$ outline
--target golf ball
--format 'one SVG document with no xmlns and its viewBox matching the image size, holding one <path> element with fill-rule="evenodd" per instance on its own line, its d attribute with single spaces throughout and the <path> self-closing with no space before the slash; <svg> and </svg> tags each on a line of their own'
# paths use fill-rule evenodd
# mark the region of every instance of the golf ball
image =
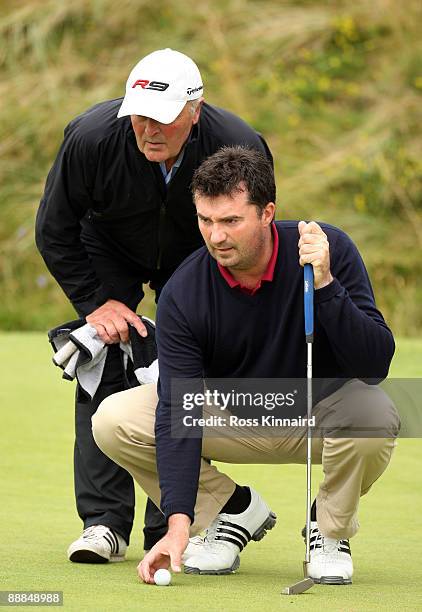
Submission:
<svg viewBox="0 0 422 612">
<path fill-rule="evenodd" d="M 166 569 L 159 569 L 155 572 L 154 577 L 154 581 L 156 585 L 161 586 L 166 586 L 170 584 L 171 580 L 171 573 Z"/>
</svg>

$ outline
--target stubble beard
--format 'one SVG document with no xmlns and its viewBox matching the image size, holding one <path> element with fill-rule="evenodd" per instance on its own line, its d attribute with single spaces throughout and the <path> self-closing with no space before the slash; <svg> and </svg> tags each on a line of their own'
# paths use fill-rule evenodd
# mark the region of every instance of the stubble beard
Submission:
<svg viewBox="0 0 422 612">
<path fill-rule="evenodd" d="M 221 265 L 232 270 L 243 271 L 251 269 L 258 263 L 260 254 L 261 254 L 265 243 L 265 237 L 263 233 L 261 233 L 255 244 L 251 247 L 240 250 L 235 246 L 231 247 L 235 250 L 237 256 L 234 262 L 230 264 L 230 260 L 222 261 L 213 255 Z"/>
</svg>

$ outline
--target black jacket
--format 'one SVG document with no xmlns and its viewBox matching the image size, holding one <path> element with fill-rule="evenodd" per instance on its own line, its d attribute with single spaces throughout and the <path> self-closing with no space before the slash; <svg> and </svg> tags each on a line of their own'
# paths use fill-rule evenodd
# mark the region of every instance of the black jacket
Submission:
<svg viewBox="0 0 422 612">
<path fill-rule="evenodd" d="M 138 149 L 129 117 L 116 119 L 121 102 L 120 98 L 99 103 L 73 120 L 65 129 L 63 143 L 48 177 L 36 220 L 36 243 L 50 271 L 80 314 L 87 315 L 109 298 L 121 299 L 115 288 L 125 278 L 137 279 L 140 283 L 158 279 L 165 282 L 185 257 L 204 244 L 198 229 L 190 188 L 193 173 L 203 160 L 224 145 L 246 145 L 262 151 L 272 160 L 271 154 L 263 138 L 238 117 L 220 108 L 204 103 L 198 124 L 194 126 L 186 147 L 182 163 L 167 188 L 158 163 L 149 162 Z"/>
</svg>

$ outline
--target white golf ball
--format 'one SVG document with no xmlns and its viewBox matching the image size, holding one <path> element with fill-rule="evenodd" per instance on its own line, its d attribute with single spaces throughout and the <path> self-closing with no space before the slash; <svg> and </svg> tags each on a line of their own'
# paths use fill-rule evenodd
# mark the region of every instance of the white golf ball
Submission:
<svg viewBox="0 0 422 612">
<path fill-rule="evenodd" d="M 170 584 L 171 580 L 171 573 L 166 569 L 159 569 L 155 572 L 154 577 L 154 581 L 156 585 L 161 586 L 167 586 Z"/>
</svg>

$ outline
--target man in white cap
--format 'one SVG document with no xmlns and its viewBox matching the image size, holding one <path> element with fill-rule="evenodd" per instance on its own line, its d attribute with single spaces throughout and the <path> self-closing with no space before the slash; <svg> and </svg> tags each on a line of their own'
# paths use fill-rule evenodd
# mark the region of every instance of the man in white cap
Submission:
<svg viewBox="0 0 422 612">
<path fill-rule="evenodd" d="M 125 97 L 99 103 L 74 119 L 65 129 L 64 140 L 47 179 L 36 222 L 36 243 L 49 269 L 75 308 L 79 316 L 95 327 L 100 338 L 110 345 L 101 383 L 92 400 L 78 385 L 76 396 L 76 435 L 74 459 L 76 501 L 78 512 L 84 524 L 83 535 L 69 546 L 68 556 L 71 561 L 93 563 L 124 560 L 134 517 L 134 490 L 131 476 L 105 456 L 97 447 L 92 437 L 91 418 L 102 400 L 111 394 L 138 384 L 123 370 L 118 343 L 128 341 L 128 325 L 133 325 L 141 336 L 146 336 L 146 329 L 135 312 L 144 295 L 142 285 L 147 282 L 158 296 L 164 284 L 182 261 L 203 244 L 198 227 L 190 186 L 193 174 L 203 160 L 225 145 L 244 145 L 262 152 L 272 161 L 271 154 L 263 138 L 235 115 L 204 102 L 202 78 L 196 64 L 185 55 L 169 48 L 150 53 L 134 67 L 128 78 Z M 149 549 L 166 533 L 167 526 L 162 514 L 149 499 L 145 515 L 144 548 Z"/>
</svg>

